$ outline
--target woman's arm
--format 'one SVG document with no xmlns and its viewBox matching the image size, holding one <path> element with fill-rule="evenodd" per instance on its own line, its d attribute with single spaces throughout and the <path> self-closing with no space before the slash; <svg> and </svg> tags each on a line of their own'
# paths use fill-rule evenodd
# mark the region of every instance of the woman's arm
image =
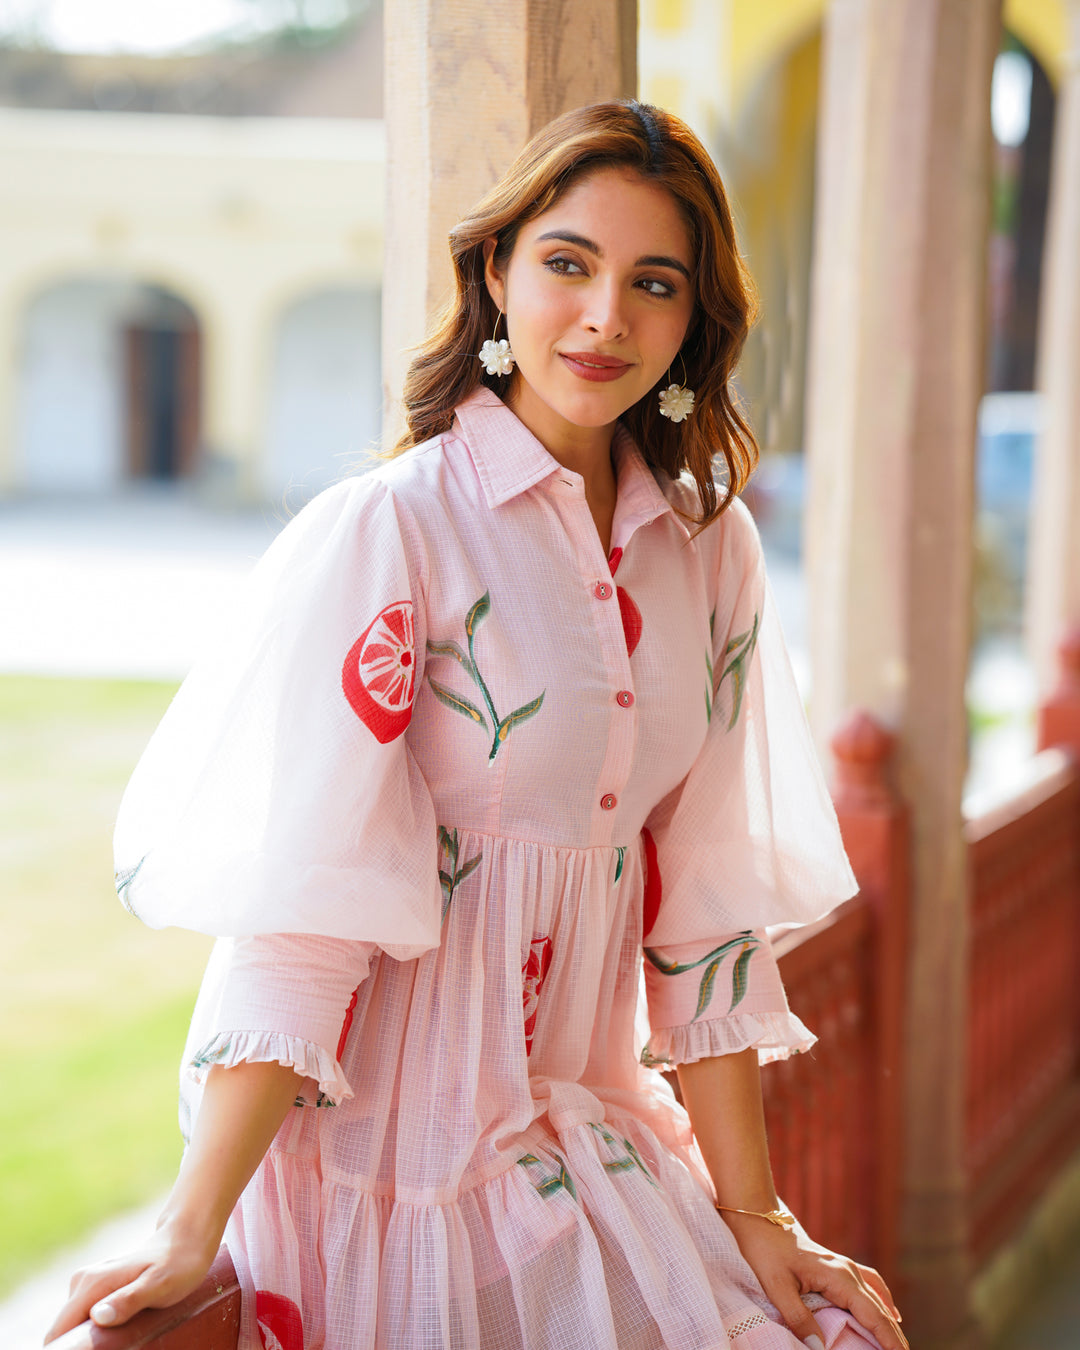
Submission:
<svg viewBox="0 0 1080 1350">
<path fill-rule="evenodd" d="M 725 1212 L 723 1216 L 764 1291 L 795 1335 L 817 1350 L 824 1350 L 821 1329 L 801 1300 L 802 1293 L 819 1292 L 837 1306 L 845 1308 L 889 1350 L 908 1350 L 890 1293 L 878 1273 L 828 1251 L 810 1240 L 800 1227 L 784 1229 L 759 1216 L 779 1207 L 768 1155 L 757 1051 L 748 1049 L 738 1053 L 709 1058 L 678 1066 L 679 1084 L 704 1161 L 713 1181 L 718 1205 L 753 1211 L 753 1215 Z"/>
<path fill-rule="evenodd" d="M 291 1067 L 275 1063 L 241 1063 L 231 1067 L 214 1066 L 209 1071 L 191 1142 L 155 1232 L 141 1249 L 118 1259 L 75 1272 L 69 1298 L 46 1337 L 45 1344 L 91 1317 L 99 1326 L 119 1325 L 145 1307 L 168 1307 L 198 1287 L 217 1253 L 229 1215 L 274 1137 L 296 1095 L 302 1079 Z"/>
</svg>

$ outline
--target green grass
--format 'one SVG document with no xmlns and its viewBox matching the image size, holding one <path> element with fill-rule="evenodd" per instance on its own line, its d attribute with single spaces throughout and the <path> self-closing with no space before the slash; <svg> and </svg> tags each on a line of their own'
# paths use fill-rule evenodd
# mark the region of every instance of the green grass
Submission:
<svg viewBox="0 0 1080 1350">
<path fill-rule="evenodd" d="M 176 1118 L 177 1069 L 188 1017 L 210 941 L 195 934 L 147 929 L 123 910 L 112 891 L 111 831 L 122 788 L 146 740 L 175 690 L 171 685 L 136 682 L 0 677 L 0 1082 L 0 1292 L 9 1288 L 59 1246 L 67 1244 L 107 1217 L 166 1189 L 181 1153 Z"/>
</svg>

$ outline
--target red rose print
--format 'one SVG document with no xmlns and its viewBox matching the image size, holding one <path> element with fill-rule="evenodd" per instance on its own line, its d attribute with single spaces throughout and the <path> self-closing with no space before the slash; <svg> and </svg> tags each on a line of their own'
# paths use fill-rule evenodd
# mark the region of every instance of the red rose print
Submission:
<svg viewBox="0 0 1080 1350">
<path fill-rule="evenodd" d="M 407 600 L 389 605 L 380 612 L 349 651 L 342 670 L 342 688 L 351 707 L 380 743 L 386 744 L 404 732 L 411 718 L 415 679 L 415 664 L 412 602 Z"/>
<path fill-rule="evenodd" d="M 626 643 L 628 656 L 632 656 L 640 640 L 642 633 L 642 617 L 639 609 L 632 597 L 621 587 L 616 587 L 617 595 Z"/>
<path fill-rule="evenodd" d="M 630 595 L 621 587 L 616 586 L 616 590 L 627 649 L 628 656 L 632 656 L 641 638 L 643 624 L 640 610 Z M 615 576 L 623 555 L 623 548 L 617 547 L 611 550 L 608 559 L 611 576 Z"/>
<path fill-rule="evenodd" d="M 526 1055 L 530 1055 L 539 1004 L 539 995 L 551 964 L 552 956 L 552 943 L 549 936 L 540 936 L 532 939 L 528 956 L 522 968 L 523 982 L 523 1000 Z"/>
<path fill-rule="evenodd" d="M 256 1293 L 256 1316 L 260 1337 L 264 1350 L 304 1350 L 303 1332 L 301 1315 L 297 1305 L 285 1296 L 259 1289 Z"/>
<path fill-rule="evenodd" d="M 643 906 L 643 937 L 648 935 L 655 923 L 662 899 L 662 887 L 655 842 L 648 828 L 642 828 L 645 859 L 645 876 Z"/>
<path fill-rule="evenodd" d="M 353 992 L 344 1017 L 336 1051 L 335 1058 L 340 1061 L 345 1048 L 353 1020 L 359 991 L 359 985 Z"/>
</svg>

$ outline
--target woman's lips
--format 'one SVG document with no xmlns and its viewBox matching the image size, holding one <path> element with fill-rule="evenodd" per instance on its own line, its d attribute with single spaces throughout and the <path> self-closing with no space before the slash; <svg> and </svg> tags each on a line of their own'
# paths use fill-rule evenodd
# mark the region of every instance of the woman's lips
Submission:
<svg viewBox="0 0 1080 1350">
<path fill-rule="evenodd" d="M 596 382 L 608 382 L 618 379 L 630 368 L 630 364 L 616 357 L 586 352 L 559 352 L 560 357 L 573 373 L 583 379 Z"/>
</svg>

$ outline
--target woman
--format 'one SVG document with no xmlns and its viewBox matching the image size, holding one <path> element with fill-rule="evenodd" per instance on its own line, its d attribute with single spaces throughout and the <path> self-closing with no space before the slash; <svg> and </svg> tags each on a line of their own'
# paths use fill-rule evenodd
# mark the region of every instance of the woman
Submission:
<svg viewBox="0 0 1080 1350">
<path fill-rule="evenodd" d="M 757 1061 L 807 1048 L 813 1038 L 788 1011 L 763 926 L 815 919 L 854 890 L 768 599 L 756 531 L 735 495 L 753 466 L 754 444 L 728 389 L 753 310 L 722 186 L 703 147 L 678 119 L 632 101 L 577 110 L 540 133 L 452 239 L 456 300 L 409 371 L 407 455 L 323 494 L 282 534 L 257 572 L 231 650 L 187 681 L 133 777 L 117 829 L 120 895 L 140 918 L 219 934 L 188 1039 L 190 1146 L 156 1234 L 139 1253 L 78 1274 L 56 1333 L 89 1314 L 103 1326 L 182 1297 L 204 1275 L 224 1233 L 246 1293 L 242 1346 L 323 1347 L 748 1347 L 904 1345 L 881 1277 L 818 1248 L 782 1209 L 769 1174 Z M 662 1078 L 644 1065 L 677 1065 L 694 1138 Z M 634 1041 L 644 939 L 651 1039 Z M 727 470 L 719 497 L 711 471 L 718 451 Z"/>
</svg>

